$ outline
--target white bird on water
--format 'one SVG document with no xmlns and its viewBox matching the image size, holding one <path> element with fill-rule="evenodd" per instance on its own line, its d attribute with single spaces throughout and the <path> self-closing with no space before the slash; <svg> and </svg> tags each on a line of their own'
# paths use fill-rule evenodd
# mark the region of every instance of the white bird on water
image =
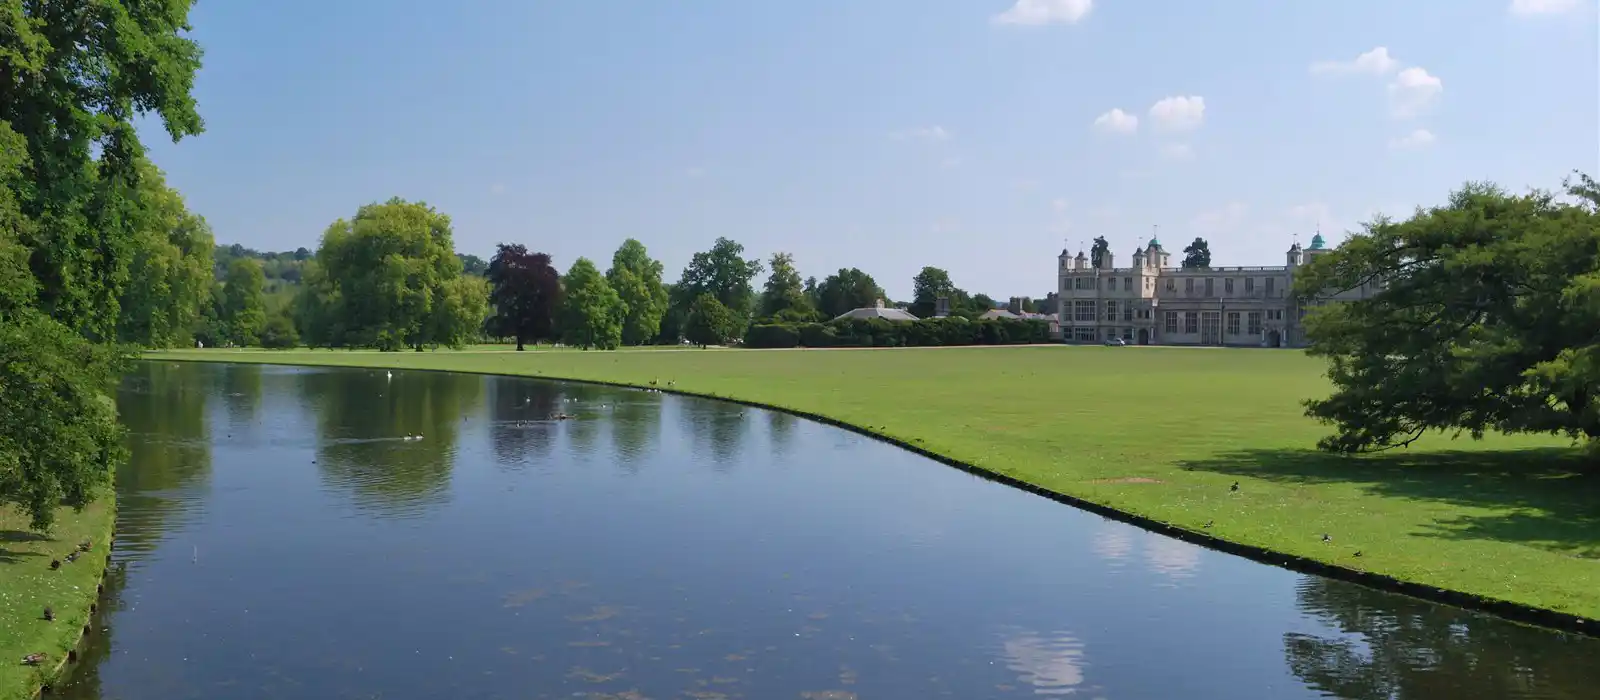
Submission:
<svg viewBox="0 0 1600 700">
<path fill-rule="evenodd" d="M 392 380 L 392 375 L 393 377 L 392 371 L 386 371 L 386 379 Z"/>
</svg>

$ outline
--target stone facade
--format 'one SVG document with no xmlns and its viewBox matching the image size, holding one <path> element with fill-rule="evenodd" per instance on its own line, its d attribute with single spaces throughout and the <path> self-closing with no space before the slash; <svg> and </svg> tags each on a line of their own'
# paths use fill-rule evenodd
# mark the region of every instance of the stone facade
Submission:
<svg viewBox="0 0 1600 700">
<path fill-rule="evenodd" d="M 1099 342 L 1118 337 L 1132 344 L 1261 347 L 1302 347 L 1307 343 L 1302 322 L 1305 312 L 1291 294 L 1296 271 L 1316 256 L 1329 252 L 1318 234 L 1306 250 L 1295 244 L 1287 251 L 1285 267 L 1218 267 L 1187 269 L 1171 266 L 1170 256 L 1155 239 L 1132 255 L 1132 267 L 1116 268 L 1110 255 L 1094 266 L 1081 251 L 1074 257 L 1064 249 L 1059 257 L 1059 302 L 1057 310 L 1062 338 L 1069 342 Z M 1359 299 L 1377 291 L 1375 285 L 1329 295 L 1325 301 Z"/>
</svg>

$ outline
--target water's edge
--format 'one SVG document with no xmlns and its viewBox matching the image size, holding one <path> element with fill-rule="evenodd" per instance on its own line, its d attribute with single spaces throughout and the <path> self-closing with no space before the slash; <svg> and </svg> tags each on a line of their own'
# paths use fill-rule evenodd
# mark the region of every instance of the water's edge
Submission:
<svg viewBox="0 0 1600 700">
<path fill-rule="evenodd" d="M 79 608 L 85 613 L 85 622 L 66 647 L 67 653 L 48 670 L 31 676 L 30 686 L 23 696 L 35 698 L 48 694 L 54 685 L 69 675 L 79 658 L 79 653 L 91 633 L 96 614 L 105 591 L 105 579 L 110 567 L 115 538 L 117 517 L 115 488 L 100 497 L 107 499 L 112 512 L 107 520 L 104 532 L 98 534 L 97 539 L 105 543 L 102 555 L 94 558 L 99 564 L 93 591 L 86 596 L 86 608 Z"/>
<path fill-rule="evenodd" d="M 1238 556 L 1266 565 L 1347 582 L 1426 601 L 1489 614 L 1509 621 L 1600 638 L 1600 620 L 1486 596 L 1451 590 L 1227 540 L 1059 492 L 947 456 L 872 429 L 813 412 L 731 396 L 615 381 L 573 378 L 544 374 L 523 374 L 465 369 L 402 368 L 409 371 L 536 379 L 627 389 L 648 389 L 685 397 L 714 400 L 792 415 L 880 441 L 984 479 L 1019 489 L 1105 518 L 1216 551 Z M 312 361 L 239 361 L 234 358 L 155 357 L 150 360 L 220 364 L 361 369 L 397 369 L 388 364 L 323 364 Z"/>
</svg>

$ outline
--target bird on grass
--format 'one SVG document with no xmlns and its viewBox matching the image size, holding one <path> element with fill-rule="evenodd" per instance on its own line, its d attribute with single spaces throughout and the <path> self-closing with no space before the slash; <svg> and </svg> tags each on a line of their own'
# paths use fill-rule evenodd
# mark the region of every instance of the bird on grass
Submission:
<svg viewBox="0 0 1600 700">
<path fill-rule="evenodd" d="M 1204 524 L 1203 528 L 1208 529 L 1212 528 L 1214 524 L 1214 521 L 1208 519 L 1207 523 Z"/>
<path fill-rule="evenodd" d="M 50 570 L 58 570 L 61 565 L 61 561 L 57 559 L 53 559 L 50 564 Z"/>
<path fill-rule="evenodd" d="M 1332 541 L 1331 535 L 1327 533 L 1322 533 L 1322 542 L 1327 543 Z"/>
<path fill-rule="evenodd" d="M 89 551 L 92 547 L 92 540 L 86 538 L 78 543 L 78 550 L 84 552 Z"/>
<path fill-rule="evenodd" d="M 51 606 L 44 606 L 42 619 L 46 621 L 55 621 L 55 612 Z"/>
<path fill-rule="evenodd" d="M 1230 492 L 1238 492 L 1240 488 L 1240 482 L 1234 481 L 1230 487 Z"/>
<path fill-rule="evenodd" d="M 42 663 L 48 657 L 43 653 L 30 653 L 22 658 L 22 664 L 30 666 L 36 666 Z"/>
<path fill-rule="evenodd" d="M 1353 556 L 1357 557 L 1361 557 L 1363 553 L 1359 550 L 1358 550 L 1354 552 Z"/>
<path fill-rule="evenodd" d="M 65 556 L 64 561 L 68 563 L 74 562 L 80 555 L 82 553 L 79 551 L 73 551 Z"/>
</svg>

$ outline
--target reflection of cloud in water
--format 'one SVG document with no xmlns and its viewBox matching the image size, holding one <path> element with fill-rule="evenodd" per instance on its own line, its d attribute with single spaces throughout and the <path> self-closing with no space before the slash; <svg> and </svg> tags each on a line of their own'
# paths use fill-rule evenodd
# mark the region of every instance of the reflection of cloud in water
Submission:
<svg viewBox="0 0 1600 700">
<path fill-rule="evenodd" d="M 1045 635 L 1029 631 L 1018 631 L 1007 636 L 1003 643 L 1003 654 L 1009 669 L 1018 673 L 1020 682 L 1033 686 L 1035 695 L 1065 695 L 1075 693 L 1083 680 L 1084 655 L 1083 644 L 1069 634 L 1062 632 Z"/>
<path fill-rule="evenodd" d="M 1178 540 L 1151 533 L 1146 533 L 1147 537 L 1144 546 L 1144 554 L 1152 572 L 1160 574 L 1172 579 L 1182 579 L 1192 577 L 1198 568 L 1202 550 L 1197 546 Z"/>
<path fill-rule="evenodd" d="M 1115 565 L 1123 563 L 1130 553 L 1133 545 L 1131 528 L 1117 523 L 1107 521 L 1094 533 L 1092 545 L 1094 552 L 1109 563 Z"/>
</svg>

